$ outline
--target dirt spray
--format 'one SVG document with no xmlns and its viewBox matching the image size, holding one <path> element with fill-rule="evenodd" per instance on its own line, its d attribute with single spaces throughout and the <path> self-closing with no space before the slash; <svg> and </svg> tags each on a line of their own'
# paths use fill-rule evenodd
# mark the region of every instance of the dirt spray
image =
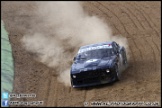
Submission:
<svg viewBox="0 0 162 108">
<path fill-rule="evenodd" d="M 37 55 L 37 60 L 41 62 L 54 69 L 56 74 L 58 75 L 58 80 L 67 86 L 70 86 L 70 69 L 72 62 L 73 58 L 76 54 L 79 48 L 80 47 L 84 45 L 91 44 L 99 42 L 111 41 L 115 41 L 126 48 L 127 52 L 128 50 L 128 46 L 127 39 L 121 36 L 112 36 L 112 32 L 111 30 L 104 20 L 96 16 L 92 15 L 90 15 L 86 12 L 84 10 L 82 6 L 82 3 L 78 2 L 63 2 L 65 1 L 60 2 L 54 1 L 56 2 L 36 2 L 36 7 L 35 16 L 32 20 L 31 27 L 22 38 L 22 43 L 26 50 L 31 52 Z"/>
</svg>

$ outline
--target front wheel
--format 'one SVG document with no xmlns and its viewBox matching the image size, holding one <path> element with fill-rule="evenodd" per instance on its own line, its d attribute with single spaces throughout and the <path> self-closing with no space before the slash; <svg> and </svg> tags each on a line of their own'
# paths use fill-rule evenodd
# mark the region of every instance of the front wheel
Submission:
<svg viewBox="0 0 162 108">
<path fill-rule="evenodd" d="M 73 82 L 71 78 L 71 87 L 73 87 Z"/>
<path fill-rule="evenodd" d="M 119 73 L 119 69 L 117 65 L 116 64 L 114 68 L 115 72 L 115 81 L 119 81 L 121 79 Z"/>
</svg>

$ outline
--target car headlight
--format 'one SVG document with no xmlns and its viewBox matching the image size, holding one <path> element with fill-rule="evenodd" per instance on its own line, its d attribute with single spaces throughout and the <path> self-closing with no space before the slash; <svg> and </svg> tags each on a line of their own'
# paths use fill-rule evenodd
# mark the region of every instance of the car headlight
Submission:
<svg viewBox="0 0 162 108">
<path fill-rule="evenodd" d="M 73 78 L 76 78 L 76 75 L 73 75 Z"/>
<path fill-rule="evenodd" d="M 108 69 L 106 69 L 106 72 L 109 73 L 111 71 Z"/>
</svg>

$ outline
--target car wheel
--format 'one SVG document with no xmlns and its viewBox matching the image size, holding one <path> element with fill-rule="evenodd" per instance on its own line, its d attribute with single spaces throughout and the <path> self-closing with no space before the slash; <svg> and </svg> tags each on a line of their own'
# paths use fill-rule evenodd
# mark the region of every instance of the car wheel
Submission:
<svg viewBox="0 0 162 108">
<path fill-rule="evenodd" d="M 73 87 L 73 83 L 71 78 L 71 87 Z"/>
<path fill-rule="evenodd" d="M 126 52 L 124 52 L 124 64 L 127 64 L 127 61 Z"/>
<path fill-rule="evenodd" d="M 115 80 L 118 81 L 120 80 L 119 69 L 117 65 L 115 65 Z"/>
<path fill-rule="evenodd" d="M 127 64 L 127 60 L 125 58 L 124 63 L 125 64 Z"/>
</svg>

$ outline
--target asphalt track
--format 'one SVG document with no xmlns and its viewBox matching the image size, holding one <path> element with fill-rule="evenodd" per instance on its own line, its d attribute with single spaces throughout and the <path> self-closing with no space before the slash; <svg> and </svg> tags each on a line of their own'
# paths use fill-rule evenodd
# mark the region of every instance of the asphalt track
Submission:
<svg viewBox="0 0 162 108">
<path fill-rule="evenodd" d="M 2 15 L 1 19 L 4 21 L 6 29 L 8 32 L 13 51 L 15 72 L 14 88 L 13 93 L 37 93 L 37 98 L 13 99 L 14 100 L 18 100 L 29 101 L 33 100 L 38 101 L 44 101 L 44 106 L 84 106 L 83 103 L 85 102 L 98 101 L 148 101 L 152 102 L 161 100 L 161 38 L 161 22 L 160 15 L 161 11 L 160 9 L 161 5 L 160 2 L 149 1 L 145 2 L 144 1 L 136 2 L 118 2 L 114 1 L 106 2 L 90 2 L 90 1 L 83 4 L 85 10 L 90 14 L 96 15 L 106 20 L 106 22 L 111 26 L 114 35 L 120 34 L 128 39 L 130 51 L 130 55 L 129 66 L 127 70 L 123 74 L 122 80 L 118 82 L 111 84 L 88 88 L 76 89 L 70 87 L 66 87 L 61 83 L 57 81 L 56 76 L 52 71 L 54 71 L 43 64 L 38 62 L 34 60 L 32 54 L 24 50 L 21 45 L 20 40 L 25 33 L 25 28 L 28 28 L 28 20 L 33 19 L 31 11 L 34 10 L 34 2 L 18 2 L 2 2 L 1 15 Z M 17 14 L 19 9 L 27 12 L 27 14 Z M 14 25 L 18 23 L 20 25 Z"/>
</svg>

